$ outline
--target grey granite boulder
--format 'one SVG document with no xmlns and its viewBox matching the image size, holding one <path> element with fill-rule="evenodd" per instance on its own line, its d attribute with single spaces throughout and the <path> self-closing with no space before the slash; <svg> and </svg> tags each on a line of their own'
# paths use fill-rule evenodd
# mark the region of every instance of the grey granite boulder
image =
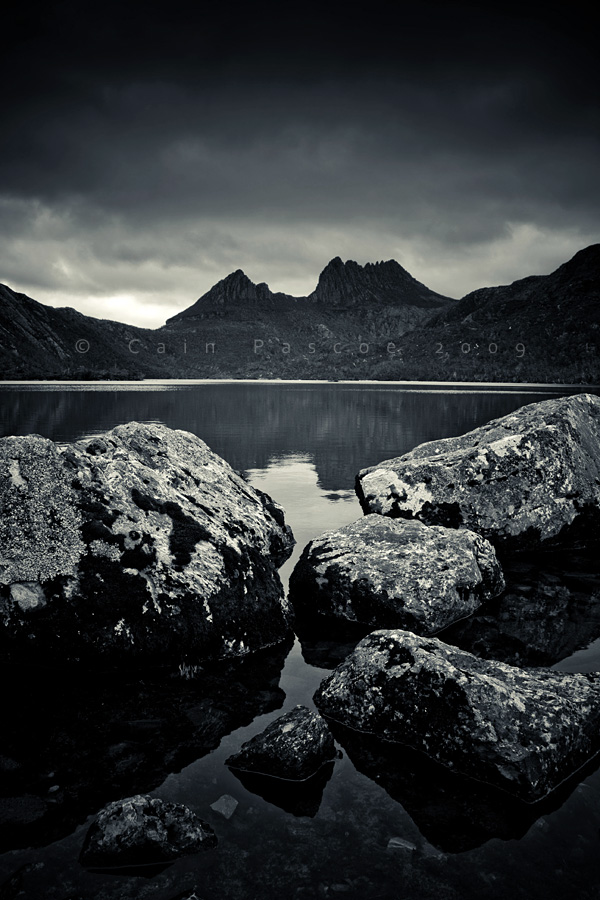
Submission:
<svg viewBox="0 0 600 900">
<path fill-rule="evenodd" d="M 372 626 L 405 628 L 420 634 L 431 634 L 472 613 L 482 602 L 499 594 L 505 584 L 492 544 L 473 532 L 425 525 L 417 521 L 395 520 L 376 515 L 368 515 L 353 523 L 322 535 L 307 545 L 290 579 L 290 598 L 299 617 L 316 615 L 339 618 Z"/>
<path fill-rule="evenodd" d="M 162 426 L 128 423 L 93 439 L 62 446 L 38 436 L 4 438 L 0 443 L 0 617 L 3 646 L 59 659 L 129 661 L 201 661 L 207 658 L 239 656 L 280 641 L 289 629 L 288 609 L 276 568 L 290 555 L 294 541 L 281 508 L 263 493 L 254 489 L 196 436 Z"/>
<path fill-rule="evenodd" d="M 363 510 L 397 518 L 416 518 L 426 523 L 469 528 L 509 550 L 567 541 L 582 543 L 600 536 L 600 399 L 587 393 L 574 396 L 532 404 L 459 437 L 443 439 L 423 444 L 401 457 L 385 461 L 357 473 L 356 490 Z"/>
<path fill-rule="evenodd" d="M 600 750 L 600 675 L 566 675 L 547 669 L 517 669 L 503 663 L 482 660 L 433 638 L 422 638 L 401 630 L 374 631 L 359 643 L 353 653 L 321 685 L 314 698 L 321 713 L 352 728 L 407 745 L 456 771 L 497 786 L 531 803 L 549 793 Z"/>
<path fill-rule="evenodd" d="M 113 802 L 103 809 L 88 830 L 80 856 L 81 864 L 91 867 L 117 867 L 171 862 L 180 857 L 209 849 L 217 845 L 217 839 L 213 829 L 186 806 L 143 795 L 137 795 L 127 799 Z"/>
<path fill-rule="evenodd" d="M 225 760 L 228 766 L 248 772 L 296 781 L 303 781 L 312 777 L 315 773 L 336 756 L 335 744 L 327 724 L 321 716 L 305 707 L 298 705 L 289 712 L 281 716 L 273 722 L 261 733 L 242 745 L 241 751 Z"/>
</svg>

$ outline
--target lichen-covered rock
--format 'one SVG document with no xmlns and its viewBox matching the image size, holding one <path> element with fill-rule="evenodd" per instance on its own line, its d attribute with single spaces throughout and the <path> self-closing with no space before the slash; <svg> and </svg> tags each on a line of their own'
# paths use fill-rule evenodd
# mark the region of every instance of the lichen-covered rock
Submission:
<svg viewBox="0 0 600 900">
<path fill-rule="evenodd" d="M 129 423 L 93 439 L 61 447 L 39 436 L 5 438 L 0 441 L 0 617 L 3 644 L 61 659 L 168 660 L 175 662 L 241 655 L 281 640 L 289 628 L 289 614 L 276 568 L 289 556 L 294 542 L 281 508 L 263 493 L 254 489 L 195 435 L 161 426 Z"/>
<path fill-rule="evenodd" d="M 382 630 L 371 633 L 358 644 L 353 654 L 322 683 L 314 698 L 318 709 L 325 715 L 359 731 L 372 733 L 418 750 L 456 771 L 500 787 L 527 801 L 536 801 L 550 792 L 600 750 L 600 675 L 563 675 L 548 669 L 518 669 L 502 663 L 482 660 L 432 638 L 423 638 L 401 630 Z"/>
<path fill-rule="evenodd" d="M 356 490 L 363 510 L 397 518 L 416 518 L 426 523 L 470 528 L 498 545 L 511 549 L 568 541 L 584 542 L 600 535 L 600 399 L 587 393 L 574 396 L 531 404 L 460 437 L 443 439 L 423 444 L 406 454 L 360 471 L 356 481 Z"/>
<path fill-rule="evenodd" d="M 264 731 L 242 745 L 241 750 L 227 759 L 226 764 L 232 768 L 295 781 L 303 781 L 314 775 L 319 769 L 336 756 L 335 744 L 327 724 L 317 713 L 299 705 L 287 713 L 283 715 L 270 724 Z"/>
<path fill-rule="evenodd" d="M 489 542 L 473 532 L 425 525 L 417 521 L 396 520 L 369 514 L 356 522 L 320 536 L 307 545 L 292 575 L 290 582 L 290 598 L 298 615 L 302 617 L 318 615 L 339 618 L 372 626 L 405 628 L 420 634 L 431 634 L 472 613 L 483 601 L 499 594 L 504 586 L 503 576 L 493 548 Z"/>
<path fill-rule="evenodd" d="M 216 846 L 217 839 L 213 829 L 186 806 L 164 801 L 144 795 L 137 795 L 125 800 L 113 802 L 103 809 L 88 830 L 80 856 L 81 864 L 92 867 L 115 867 L 170 862 L 182 856 L 196 853 Z"/>
</svg>

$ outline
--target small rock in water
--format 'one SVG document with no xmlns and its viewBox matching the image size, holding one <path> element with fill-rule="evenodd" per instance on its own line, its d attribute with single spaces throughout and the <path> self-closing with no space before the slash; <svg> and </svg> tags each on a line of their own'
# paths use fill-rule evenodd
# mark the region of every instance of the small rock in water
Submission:
<svg viewBox="0 0 600 900">
<path fill-rule="evenodd" d="M 480 659 L 434 638 L 423 638 L 402 630 L 374 631 L 359 643 L 352 654 L 321 684 L 314 701 L 324 715 L 353 729 L 412 747 L 459 773 L 499 787 L 532 803 L 544 797 L 600 750 L 600 674 L 567 674 L 544 668 L 519 669 L 499 662 Z"/>
<path fill-rule="evenodd" d="M 324 764 L 335 758 L 336 752 L 334 742 L 327 723 L 318 713 L 298 704 L 289 712 L 281 716 L 270 724 L 264 731 L 243 744 L 241 750 L 227 759 L 225 763 L 235 769 L 296 781 L 305 781 L 322 768 Z"/>
<path fill-rule="evenodd" d="M 227 819 L 230 819 L 238 805 L 238 801 L 230 795 L 224 793 L 218 800 L 211 804 L 211 809 L 219 813 Z"/>
<path fill-rule="evenodd" d="M 137 795 L 125 800 L 113 802 L 103 809 L 88 831 L 80 856 L 81 863 L 86 866 L 114 867 L 170 862 L 182 856 L 192 854 L 216 846 L 217 840 L 214 830 L 185 805 L 172 803 L 144 795 Z"/>
<path fill-rule="evenodd" d="M 387 849 L 390 850 L 400 850 L 415 851 L 417 848 L 415 844 L 411 842 L 400 837 L 393 837 L 388 840 Z"/>
</svg>

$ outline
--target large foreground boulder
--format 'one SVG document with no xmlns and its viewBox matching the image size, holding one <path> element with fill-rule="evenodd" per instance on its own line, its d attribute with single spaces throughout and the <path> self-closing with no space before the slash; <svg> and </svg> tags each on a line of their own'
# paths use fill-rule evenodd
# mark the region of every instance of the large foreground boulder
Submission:
<svg viewBox="0 0 600 900">
<path fill-rule="evenodd" d="M 467 529 L 456 530 L 437 526 L 427 526 L 417 521 L 396 520 L 369 514 L 356 522 L 320 536 L 307 545 L 291 577 L 289 595 L 299 617 L 316 616 L 334 617 L 371 626 L 405 628 L 420 634 L 431 634 L 472 613 L 482 602 L 499 594 L 504 586 L 502 572 L 491 543 Z"/>
<path fill-rule="evenodd" d="M 423 444 L 405 455 L 359 471 L 355 487 L 363 510 L 397 518 L 418 519 L 426 523 L 469 528 L 509 550 L 568 541 L 584 542 L 600 535 L 600 399 L 588 394 L 531 404 L 460 437 L 443 439 Z"/>
<path fill-rule="evenodd" d="M 276 568 L 290 555 L 294 539 L 284 521 L 282 509 L 263 493 L 252 488 L 196 436 L 162 426 L 131 423 L 117 427 L 103 436 L 61 447 L 39 436 L 5 438 L 0 441 L 0 617 L 3 645 L 59 659 L 91 660 L 98 657 L 124 663 L 132 659 L 172 662 L 241 655 L 280 641 L 289 629 L 288 612 Z"/>
<path fill-rule="evenodd" d="M 196 853 L 216 846 L 217 839 L 213 829 L 186 806 L 143 795 L 137 795 L 125 800 L 115 801 L 103 809 L 88 830 L 80 856 L 81 863 L 91 867 L 117 867 L 171 862 L 182 856 Z"/>
<path fill-rule="evenodd" d="M 381 630 L 373 632 L 359 643 L 353 653 L 321 685 L 314 698 L 321 713 L 355 729 L 410 746 L 458 772 L 500 787 L 527 801 L 536 801 L 550 792 L 600 750 L 600 675 L 567 675 L 547 669 L 517 669 L 503 663 L 484 661 L 432 638 L 426 639 L 401 630 Z"/>
</svg>

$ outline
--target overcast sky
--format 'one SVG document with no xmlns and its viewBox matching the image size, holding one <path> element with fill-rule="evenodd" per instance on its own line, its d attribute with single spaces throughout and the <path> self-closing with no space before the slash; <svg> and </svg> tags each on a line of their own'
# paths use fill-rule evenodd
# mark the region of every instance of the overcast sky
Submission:
<svg viewBox="0 0 600 900">
<path fill-rule="evenodd" d="M 266 281 L 272 289 L 300 295 L 313 291 L 320 271 L 333 256 L 365 262 L 394 258 L 430 288 L 456 298 L 475 288 L 551 271 L 583 247 L 600 240 L 599 154 L 596 29 L 577 3 L 546 3 L 540 13 L 526 4 L 424 3 L 348 6 L 198 4 L 193 14 L 177 0 L 162 4 L 108 0 L 92 5 L 77 0 L 3 13 L 2 73 L 3 103 L 0 148 L 0 281 L 47 304 L 72 306 L 87 314 L 155 327 L 196 300 L 217 281 L 239 267 L 255 282 Z"/>
</svg>

